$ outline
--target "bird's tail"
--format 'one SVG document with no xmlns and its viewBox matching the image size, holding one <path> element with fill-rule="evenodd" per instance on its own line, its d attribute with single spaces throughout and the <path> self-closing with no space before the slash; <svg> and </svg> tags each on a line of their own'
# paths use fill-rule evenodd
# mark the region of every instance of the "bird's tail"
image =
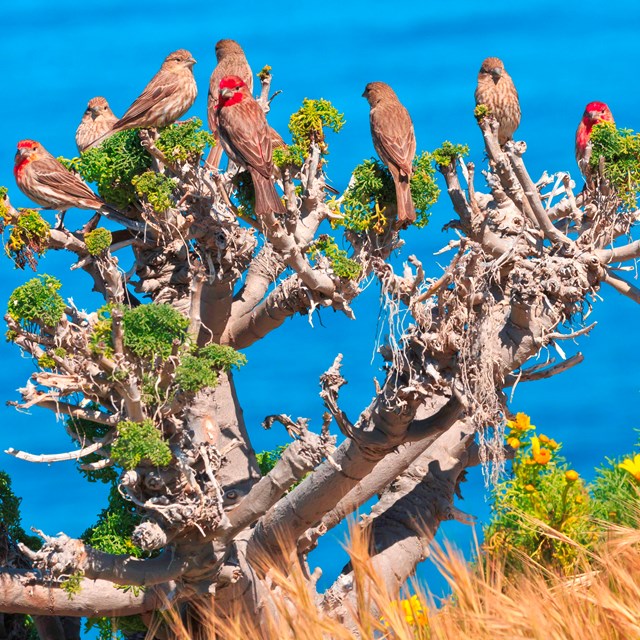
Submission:
<svg viewBox="0 0 640 640">
<path fill-rule="evenodd" d="M 286 209 L 281 199 L 276 190 L 272 179 L 266 177 L 256 171 L 250 170 L 254 187 L 255 197 L 255 213 L 258 217 L 267 213 L 271 213 L 282 214 L 286 213 Z"/>
<path fill-rule="evenodd" d="M 399 222 L 408 224 L 413 223 L 416 219 L 416 213 L 410 190 L 410 180 L 409 176 L 400 174 L 396 181 L 396 191 L 398 220 Z"/>
</svg>

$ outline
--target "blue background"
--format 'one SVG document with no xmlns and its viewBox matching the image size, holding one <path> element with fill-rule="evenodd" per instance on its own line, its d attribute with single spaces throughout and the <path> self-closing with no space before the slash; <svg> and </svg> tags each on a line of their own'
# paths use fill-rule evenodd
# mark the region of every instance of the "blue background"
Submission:
<svg viewBox="0 0 640 640">
<path fill-rule="evenodd" d="M 478 67 L 486 56 L 501 56 L 519 91 L 524 120 L 515 136 L 528 142 L 526 161 L 534 179 L 546 171 L 568 170 L 581 183 L 573 155 L 574 133 L 585 104 L 595 99 L 608 102 L 619 125 L 638 129 L 637 48 L 640 8 L 635 2 L 478 2 L 434 3 L 328 2 L 299 4 L 238 2 L 97 2 L 27 0 L 0 8 L 0 75 L 3 81 L 3 98 L 0 102 L 0 184 L 8 185 L 15 206 L 30 204 L 15 187 L 11 173 L 16 141 L 27 136 L 39 140 L 55 155 L 75 156 L 74 132 L 90 97 L 105 95 L 116 114 L 122 114 L 158 68 L 165 55 L 178 48 L 188 48 L 198 61 L 194 71 L 201 92 L 190 113 L 206 121 L 206 98 L 209 76 L 215 64 L 214 45 L 222 37 L 240 41 L 255 72 L 265 64 L 273 66 L 273 89 L 283 89 L 269 116 L 270 124 L 286 136 L 288 118 L 305 97 L 330 99 L 346 116 L 347 125 L 339 136 L 332 136 L 328 174 L 336 188 L 345 188 L 353 166 L 373 154 L 366 101 L 360 97 L 366 82 L 380 80 L 390 83 L 413 117 L 419 149 L 433 149 L 445 140 L 470 144 L 475 165 L 483 164 L 481 136 L 473 117 L 473 95 Z M 579 339 L 587 361 L 559 377 L 519 387 L 511 408 L 528 412 L 539 429 L 564 442 L 563 454 L 588 478 L 605 457 L 628 452 L 636 440 L 639 376 L 634 361 L 640 345 L 636 329 L 640 309 L 612 290 L 604 289 L 590 319 L 599 321 L 591 336 Z M 270 448 L 287 440 L 281 428 L 264 433 L 259 425 L 265 415 L 282 412 L 310 418 L 317 429 L 323 409 L 318 394 L 318 378 L 339 351 L 345 354 L 344 373 L 349 382 L 341 394 L 342 405 L 354 420 L 374 394 L 373 377 L 382 375 L 375 348 L 380 310 L 379 287 L 374 282 L 355 302 L 356 322 L 326 310 L 312 319 L 297 317 L 246 352 L 250 363 L 237 375 L 238 390 L 256 450 Z M 23 524 L 78 536 L 106 503 L 104 487 L 83 483 L 70 462 L 51 466 L 29 464 L 3 455 L 0 466 L 12 474 L 16 493 L 22 497 Z M 27 416 L 0 406 L 0 450 L 12 446 L 39 454 L 69 450 L 68 438 L 51 413 L 36 408 Z M 434 209 L 429 228 L 405 232 L 406 246 L 397 264 L 414 252 L 423 262 L 428 276 L 438 277 L 449 257 L 432 255 L 453 237 L 439 231 L 452 215 L 446 192 Z M 41 261 L 41 270 L 63 278 L 63 295 L 73 297 L 78 306 L 94 310 L 100 303 L 85 274 L 69 273 L 70 257 L 52 254 Z M 1 343 L 0 396 L 12 401 L 35 367 L 14 346 Z M 488 512 L 481 475 L 475 469 L 463 489 L 462 509 L 485 519 Z M 344 562 L 334 539 L 323 542 L 314 559 L 325 568 L 324 584 L 329 583 Z M 11 290 L 34 275 L 14 269 L 3 257 L 0 306 L 5 305 Z M 442 532 L 468 547 L 470 528 L 446 523 Z M 85 220 L 85 212 L 70 212 L 68 219 Z M 485 188 L 478 174 L 477 189 Z"/>
</svg>

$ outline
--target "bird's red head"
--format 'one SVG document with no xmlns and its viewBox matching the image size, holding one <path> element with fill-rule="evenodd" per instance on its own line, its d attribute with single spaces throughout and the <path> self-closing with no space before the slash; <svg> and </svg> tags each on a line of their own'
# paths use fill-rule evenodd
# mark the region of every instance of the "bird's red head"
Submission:
<svg viewBox="0 0 640 640">
<path fill-rule="evenodd" d="M 226 76 L 221 79 L 219 86 L 219 94 L 218 109 L 236 104 L 242 101 L 246 97 L 251 95 L 248 88 L 244 81 L 239 76 Z"/>
<path fill-rule="evenodd" d="M 601 122 L 614 122 L 613 116 L 607 104 L 599 101 L 595 101 L 588 104 L 585 109 L 583 116 L 582 121 L 589 129 L 594 125 Z"/>
<path fill-rule="evenodd" d="M 22 140 L 18 143 L 14 161 L 14 174 L 18 177 L 26 165 L 37 157 L 37 151 L 41 148 L 39 142 L 27 139 L 26 140 Z"/>
</svg>

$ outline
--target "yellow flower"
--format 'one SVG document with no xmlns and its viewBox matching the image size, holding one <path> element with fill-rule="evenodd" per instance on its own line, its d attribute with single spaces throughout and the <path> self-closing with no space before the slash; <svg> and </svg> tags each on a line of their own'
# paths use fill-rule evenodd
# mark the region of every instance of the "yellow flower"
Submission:
<svg viewBox="0 0 640 640">
<path fill-rule="evenodd" d="M 584 501 L 584 497 L 582 494 L 578 494 L 575 498 L 575 503 L 578 504 L 582 504 Z"/>
<path fill-rule="evenodd" d="M 550 461 L 551 457 L 551 452 L 547 449 L 540 447 L 540 440 L 537 436 L 532 436 L 531 439 L 532 455 L 534 462 L 542 465 L 546 465 Z"/>
<path fill-rule="evenodd" d="M 633 461 L 629 458 L 625 459 L 622 463 L 618 464 L 618 467 L 624 470 L 629 472 L 636 480 L 640 482 L 640 454 L 634 456 Z"/>
<path fill-rule="evenodd" d="M 428 623 L 428 618 L 426 613 L 423 608 L 422 603 L 418 595 L 416 594 L 407 599 L 400 600 L 401 609 L 406 621 L 411 625 L 424 625 Z"/>
<path fill-rule="evenodd" d="M 553 439 L 552 439 L 548 441 L 547 446 L 552 450 L 554 450 L 558 448 L 559 446 L 559 444 Z"/>
<path fill-rule="evenodd" d="M 526 492 L 532 493 L 536 491 L 536 490 L 535 486 L 531 484 L 527 484 L 524 488 Z"/>
<path fill-rule="evenodd" d="M 550 441 L 549 437 L 544 434 L 540 434 L 538 437 L 540 442 L 544 444 L 546 444 L 550 442 Z"/>
<path fill-rule="evenodd" d="M 572 483 L 577 481 L 579 477 L 579 474 L 574 470 L 567 470 L 565 474 L 565 479 L 568 483 Z"/>
<path fill-rule="evenodd" d="M 521 444 L 519 439 L 514 437 L 511 437 L 507 439 L 507 443 L 512 449 L 517 450 L 520 446 Z"/>
<path fill-rule="evenodd" d="M 509 420 L 505 423 L 511 430 L 512 432 L 517 433 L 528 431 L 535 428 L 532 424 L 531 426 L 530 418 L 527 414 L 520 412 L 515 415 L 515 420 Z"/>
</svg>

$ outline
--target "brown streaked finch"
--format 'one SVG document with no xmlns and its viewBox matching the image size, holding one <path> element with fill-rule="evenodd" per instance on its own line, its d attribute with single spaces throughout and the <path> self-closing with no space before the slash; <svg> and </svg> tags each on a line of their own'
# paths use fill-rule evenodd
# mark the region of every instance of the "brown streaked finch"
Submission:
<svg viewBox="0 0 640 640">
<path fill-rule="evenodd" d="M 169 54 L 165 59 L 160 69 L 147 85 L 142 93 L 113 126 L 110 133 L 136 128 L 157 128 L 166 126 L 172 123 L 188 111 L 195 101 L 197 94 L 197 87 L 192 68 L 196 61 L 188 51 L 182 49 Z"/>
<path fill-rule="evenodd" d="M 602 122 L 610 122 L 615 124 L 613 116 L 606 103 L 595 101 L 589 103 L 586 107 L 579 125 L 576 132 L 575 147 L 576 160 L 580 170 L 586 182 L 589 187 L 593 186 L 593 171 L 589 164 L 592 153 L 591 135 L 593 126 Z"/>
<path fill-rule="evenodd" d="M 92 147 L 97 140 L 102 138 L 111 131 L 113 126 L 118 119 L 112 112 L 106 99 L 102 97 L 95 97 L 88 102 L 87 108 L 84 113 L 80 124 L 77 129 L 75 138 L 78 149 L 80 153 Z"/>
<path fill-rule="evenodd" d="M 517 91 L 511 78 L 505 69 L 502 61 L 496 57 L 488 57 L 483 62 L 478 75 L 477 86 L 475 92 L 475 101 L 477 106 L 484 105 L 489 109 L 491 115 L 496 118 L 499 126 L 498 133 L 498 139 L 501 146 L 511 139 L 521 120 L 521 113 Z"/>
<path fill-rule="evenodd" d="M 207 113 L 208 117 L 208 126 L 216 141 L 216 146 L 211 149 L 205 164 L 208 169 L 218 169 L 222 153 L 222 147 L 220 146 L 217 122 L 217 111 L 220 81 L 226 76 L 235 76 L 241 78 L 252 94 L 253 88 L 253 75 L 243 50 L 238 43 L 230 39 L 224 39 L 217 42 L 215 49 L 217 64 L 211 75 L 209 88 Z"/>
<path fill-rule="evenodd" d="M 286 210 L 275 188 L 273 180 L 274 167 L 272 159 L 272 134 L 263 111 L 242 79 L 236 76 L 226 76 L 220 81 L 217 111 L 218 129 L 222 146 L 229 157 L 233 162 L 247 169 L 251 176 L 255 193 L 255 212 L 257 217 L 270 213 L 284 214 Z"/>
<path fill-rule="evenodd" d="M 410 182 L 413 170 L 413 161 L 416 150 L 416 140 L 412 120 L 407 110 L 400 102 L 392 88 L 382 82 L 372 82 L 366 85 L 363 96 L 369 101 L 371 134 L 375 150 L 392 175 L 396 190 L 398 220 L 405 226 L 416 219 L 415 208 L 411 197 Z"/>
</svg>

